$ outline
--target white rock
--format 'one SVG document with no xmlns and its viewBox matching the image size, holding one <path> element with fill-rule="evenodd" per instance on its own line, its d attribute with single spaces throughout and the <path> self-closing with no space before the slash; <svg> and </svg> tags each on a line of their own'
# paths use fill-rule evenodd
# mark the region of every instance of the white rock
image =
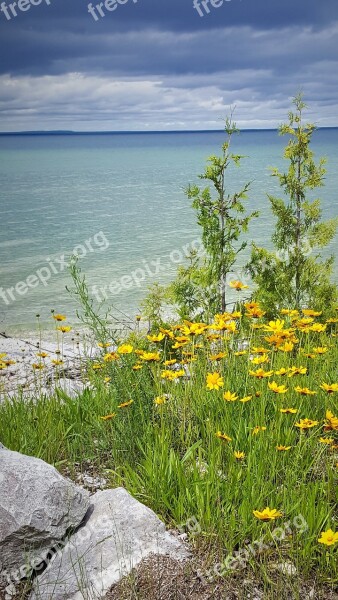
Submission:
<svg viewBox="0 0 338 600">
<path fill-rule="evenodd" d="M 82 521 L 89 507 L 89 494 L 66 479 L 53 467 L 39 459 L 27 456 L 2 448 L 0 454 L 0 579 L 10 582 L 19 580 L 45 559 L 46 555 L 56 542 L 64 537 L 70 528 L 75 529 Z"/>
<path fill-rule="evenodd" d="M 92 600 L 101 598 L 111 587 L 145 558 L 151 554 L 166 554 L 181 561 L 189 556 L 183 544 L 165 529 L 165 525 L 160 521 L 153 511 L 137 501 L 122 488 L 116 489 L 96 492 L 91 498 L 93 511 L 85 523 L 69 540 L 66 546 L 54 557 L 46 571 L 35 579 L 30 600 Z"/>
</svg>

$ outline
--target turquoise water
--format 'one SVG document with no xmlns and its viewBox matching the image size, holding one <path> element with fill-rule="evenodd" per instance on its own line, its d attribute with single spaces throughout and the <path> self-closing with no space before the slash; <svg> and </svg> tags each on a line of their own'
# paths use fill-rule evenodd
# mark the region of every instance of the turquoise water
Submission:
<svg viewBox="0 0 338 600">
<path fill-rule="evenodd" d="M 78 136 L 61 135 L 0 137 L 1 230 L 0 235 L 0 285 L 5 292 L 0 299 L 0 330 L 10 332 L 28 332 L 34 329 L 35 314 L 39 312 L 45 325 L 49 320 L 51 308 L 73 317 L 76 306 L 64 287 L 71 283 L 64 263 L 76 248 L 81 258 L 80 263 L 92 291 L 100 298 L 104 298 L 129 315 L 136 314 L 147 287 L 156 280 L 167 282 L 173 277 L 184 246 L 199 238 L 200 232 L 195 222 L 195 215 L 184 193 L 187 184 L 197 181 L 197 175 L 203 171 L 206 159 L 212 153 L 217 154 L 224 137 L 222 132 L 198 133 L 82 135 Z M 232 190 L 237 190 L 245 182 L 253 180 L 247 208 L 260 210 L 261 214 L 251 227 L 249 238 L 268 245 L 273 223 L 265 193 L 278 193 L 277 181 L 269 175 L 269 166 L 283 167 L 282 152 L 286 141 L 273 131 L 245 131 L 235 138 L 234 151 L 246 155 L 241 168 L 230 173 Z M 328 171 L 324 188 L 319 190 L 325 216 L 338 215 L 338 128 L 316 131 L 313 147 L 317 157 L 324 155 L 328 158 Z M 337 239 L 329 250 L 337 254 Z"/>
</svg>

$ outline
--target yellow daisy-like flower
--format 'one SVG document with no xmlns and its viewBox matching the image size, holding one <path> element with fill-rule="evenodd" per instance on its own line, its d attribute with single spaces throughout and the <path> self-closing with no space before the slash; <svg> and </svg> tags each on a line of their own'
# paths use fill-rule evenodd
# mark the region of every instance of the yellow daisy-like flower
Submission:
<svg viewBox="0 0 338 600">
<path fill-rule="evenodd" d="M 294 348 L 294 343 L 289 341 L 286 341 L 285 344 L 278 347 L 279 350 L 286 353 L 289 352 L 291 352 Z"/>
<path fill-rule="evenodd" d="M 314 391 L 313 391 L 306 387 L 302 388 L 300 386 L 296 386 L 298 387 L 294 388 L 296 392 L 302 395 L 314 395 L 318 392 Z"/>
<path fill-rule="evenodd" d="M 133 400 L 129 400 L 129 401 L 122 403 L 118 405 L 118 408 L 124 408 L 129 406 L 135 401 Z"/>
<path fill-rule="evenodd" d="M 326 353 L 327 353 L 328 349 L 325 345 L 324 347 L 319 347 L 313 348 L 313 353 L 317 354 L 318 355 L 322 355 Z"/>
<path fill-rule="evenodd" d="M 227 356 L 226 352 L 219 352 L 218 354 L 212 355 L 209 356 L 209 359 L 213 361 L 219 361 L 225 357 Z"/>
<path fill-rule="evenodd" d="M 106 362 L 112 362 L 120 359 L 119 355 L 115 352 L 109 352 L 104 355 L 103 360 Z"/>
<path fill-rule="evenodd" d="M 320 388 L 330 394 L 336 392 L 338 392 L 338 384 L 334 383 L 335 384 L 330 384 L 322 383 L 320 386 Z"/>
<path fill-rule="evenodd" d="M 117 348 L 117 352 L 122 355 L 129 354 L 131 354 L 132 353 L 134 349 L 132 345 L 130 344 L 123 344 Z"/>
<path fill-rule="evenodd" d="M 185 372 L 184 369 L 182 369 L 180 370 L 175 371 L 169 370 L 163 370 L 161 373 L 161 377 L 162 379 L 166 379 L 169 381 L 174 381 L 174 380 L 179 378 L 185 376 Z"/>
<path fill-rule="evenodd" d="M 309 330 L 314 332 L 321 333 L 325 331 L 327 327 L 327 325 L 325 324 L 315 323 L 309 327 Z"/>
<path fill-rule="evenodd" d="M 104 416 L 101 416 L 100 419 L 104 421 L 108 421 L 112 419 L 116 416 L 116 413 L 112 413 Z"/>
<path fill-rule="evenodd" d="M 264 431 L 267 429 L 266 426 L 255 426 L 252 431 L 252 435 L 257 435 L 259 432 Z"/>
<path fill-rule="evenodd" d="M 288 374 L 288 369 L 284 368 L 279 369 L 281 370 L 275 371 L 275 375 L 280 376 L 286 376 L 284 375 Z"/>
<path fill-rule="evenodd" d="M 65 315 L 59 314 L 55 314 L 54 316 L 53 314 L 53 319 L 59 322 L 65 321 L 67 317 Z"/>
<path fill-rule="evenodd" d="M 143 365 L 139 364 L 137 364 L 133 366 L 132 369 L 132 370 L 137 371 L 142 369 L 143 367 Z"/>
<path fill-rule="evenodd" d="M 169 366 L 173 365 L 177 362 L 176 359 L 170 359 L 166 360 L 164 363 L 163 362 L 164 366 Z"/>
<path fill-rule="evenodd" d="M 286 321 L 277 319 L 276 321 L 269 321 L 269 324 L 264 327 L 265 330 L 268 331 L 275 333 L 281 332 L 284 330 L 284 326 L 285 322 Z"/>
<path fill-rule="evenodd" d="M 216 435 L 216 437 L 223 440 L 229 442 L 233 439 L 226 434 L 221 432 L 222 431 L 217 431 L 215 435 Z"/>
<path fill-rule="evenodd" d="M 157 335 L 147 335 L 148 340 L 152 342 L 157 343 L 161 342 L 165 337 L 165 336 L 162 332 Z"/>
<path fill-rule="evenodd" d="M 161 405 L 165 404 L 167 399 L 165 395 L 161 395 L 163 396 L 158 396 L 154 399 L 154 403 L 157 405 Z"/>
<path fill-rule="evenodd" d="M 276 448 L 279 451 L 286 451 L 290 450 L 292 446 L 277 445 Z"/>
<path fill-rule="evenodd" d="M 257 365 L 269 362 L 269 358 L 267 355 L 264 355 L 260 356 L 254 357 L 250 359 L 252 363 L 252 364 Z"/>
<path fill-rule="evenodd" d="M 270 353 L 270 349 L 266 349 L 265 347 L 253 347 L 252 349 L 252 353 L 261 355 L 265 355 Z"/>
<path fill-rule="evenodd" d="M 92 366 L 93 370 L 101 370 L 103 367 L 104 366 L 98 363 L 94 363 Z"/>
<path fill-rule="evenodd" d="M 288 390 L 289 389 L 284 386 L 286 385 L 279 385 L 274 381 L 270 383 L 269 381 L 268 385 L 269 389 L 273 392 L 277 394 L 283 394 L 287 393 Z"/>
<path fill-rule="evenodd" d="M 226 401 L 228 401 L 232 402 L 237 400 L 238 398 L 238 397 L 235 393 L 231 393 L 229 390 L 225 392 L 223 396 Z"/>
<path fill-rule="evenodd" d="M 329 529 L 326 531 L 321 532 L 321 536 L 318 540 L 318 542 L 324 545 L 331 546 L 337 543 L 338 541 L 338 532 L 335 532 L 331 529 Z"/>
<path fill-rule="evenodd" d="M 222 376 L 217 372 L 213 372 L 215 373 L 209 373 L 207 374 L 206 385 L 207 389 L 212 390 L 219 390 L 224 384 L 224 380 Z"/>
<path fill-rule="evenodd" d="M 302 430 L 304 430 L 312 428 L 319 424 L 319 422 L 317 421 L 306 418 L 304 419 L 300 419 L 299 423 L 296 423 L 295 426 Z"/>
<path fill-rule="evenodd" d="M 326 410 L 326 418 L 324 427 L 324 431 L 333 431 L 337 430 L 338 432 L 338 417 L 334 416 L 334 415 L 330 410 Z"/>
<path fill-rule="evenodd" d="M 72 327 L 70 326 L 58 326 L 57 329 L 58 330 L 62 332 L 62 333 L 66 333 L 71 331 L 72 329 Z"/>
<path fill-rule="evenodd" d="M 248 289 L 249 286 L 244 284 L 240 281 L 239 280 L 229 281 L 229 287 L 238 291 L 240 291 L 244 289 Z"/>
<path fill-rule="evenodd" d="M 298 366 L 293 366 L 289 368 L 289 370 L 288 377 L 292 377 L 296 375 L 302 374 L 302 375 L 307 373 L 307 368 L 302 366 L 296 367 Z"/>
<path fill-rule="evenodd" d="M 243 356 L 247 354 L 247 350 L 241 350 L 243 351 L 238 351 L 234 352 L 234 356 L 239 357 L 239 356 Z"/>
<path fill-rule="evenodd" d="M 36 354 L 38 357 L 44 358 L 46 358 L 50 355 L 48 353 L 44 352 L 40 352 Z"/>
<path fill-rule="evenodd" d="M 55 366 L 60 366 L 64 364 L 64 361 L 60 359 L 52 359 L 51 363 L 52 362 Z"/>
<path fill-rule="evenodd" d="M 112 342 L 108 342 L 104 343 L 100 342 L 98 343 L 98 347 L 105 349 L 111 346 L 112 344 Z"/>
<path fill-rule="evenodd" d="M 104 383 L 109 383 L 111 381 L 111 377 L 108 376 L 104 378 Z"/>
<path fill-rule="evenodd" d="M 310 309 L 303 309 L 302 312 L 304 316 L 312 317 L 316 317 L 321 315 L 322 313 L 322 311 L 317 311 Z"/>
<path fill-rule="evenodd" d="M 159 353 L 153 352 L 141 352 L 143 353 L 139 355 L 140 359 L 146 362 L 156 362 L 160 361 L 161 358 Z"/>
<path fill-rule="evenodd" d="M 242 398 L 239 399 L 239 402 L 245 403 L 251 400 L 253 396 L 251 395 L 247 395 L 249 396 L 246 396 Z"/>
<path fill-rule="evenodd" d="M 36 370 L 41 370 L 45 368 L 45 365 L 41 363 L 33 363 L 32 366 L 33 369 Z"/>
<path fill-rule="evenodd" d="M 234 451 L 234 457 L 238 460 L 243 460 L 245 457 L 245 453 L 240 451 Z"/>
<path fill-rule="evenodd" d="M 260 368 L 255 371 L 253 371 L 249 370 L 249 374 L 259 379 L 261 379 L 269 377 L 272 375 L 273 375 L 273 371 L 265 371 L 261 368 Z"/>
<path fill-rule="evenodd" d="M 276 509 L 271 509 L 267 506 L 263 511 L 253 510 L 253 513 L 256 518 L 263 521 L 267 521 L 274 520 L 284 515 L 281 512 Z"/>
<path fill-rule="evenodd" d="M 280 411 L 281 413 L 288 414 L 294 414 L 298 412 L 298 409 L 294 408 L 281 408 Z"/>
<path fill-rule="evenodd" d="M 334 438 L 328 438 L 320 437 L 319 440 L 319 442 L 323 444 L 330 445 L 334 443 Z"/>
</svg>

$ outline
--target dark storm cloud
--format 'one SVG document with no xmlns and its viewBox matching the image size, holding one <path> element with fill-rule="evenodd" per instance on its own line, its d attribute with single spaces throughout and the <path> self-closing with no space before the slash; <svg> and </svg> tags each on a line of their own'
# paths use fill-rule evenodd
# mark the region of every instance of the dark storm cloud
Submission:
<svg viewBox="0 0 338 600">
<path fill-rule="evenodd" d="M 217 127 L 219 116 L 225 113 L 230 103 L 237 103 L 243 125 L 262 126 L 276 124 L 289 101 L 288 97 L 302 88 L 318 120 L 323 124 L 336 124 L 338 84 L 332 74 L 338 71 L 338 0 L 224 0 L 223 5 L 200 18 L 191 0 L 132 0 L 95 22 L 88 12 L 88 0 L 50 0 L 50 6 L 43 0 L 41 5 L 33 7 L 8 22 L 0 12 L 0 129 L 31 128 L 152 128 Z"/>
</svg>

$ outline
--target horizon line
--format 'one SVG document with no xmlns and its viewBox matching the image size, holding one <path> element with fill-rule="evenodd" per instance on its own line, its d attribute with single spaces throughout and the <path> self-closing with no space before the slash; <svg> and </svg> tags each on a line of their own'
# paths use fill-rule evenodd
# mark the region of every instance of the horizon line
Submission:
<svg viewBox="0 0 338 600">
<path fill-rule="evenodd" d="M 0 131 L 0 136 L 39 135 L 41 136 L 46 135 L 101 135 L 146 134 L 166 134 L 189 133 L 224 133 L 224 129 L 203 129 L 199 130 L 197 129 L 159 130 L 126 130 L 88 131 L 64 130 L 39 130 L 17 131 Z M 243 128 L 239 130 L 239 132 L 250 131 L 278 131 L 279 127 L 267 127 L 265 128 Z M 316 130 L 323 129 L 337 129 L 338 125 L 334 126 L 318 126 Z"/>
</svg>

